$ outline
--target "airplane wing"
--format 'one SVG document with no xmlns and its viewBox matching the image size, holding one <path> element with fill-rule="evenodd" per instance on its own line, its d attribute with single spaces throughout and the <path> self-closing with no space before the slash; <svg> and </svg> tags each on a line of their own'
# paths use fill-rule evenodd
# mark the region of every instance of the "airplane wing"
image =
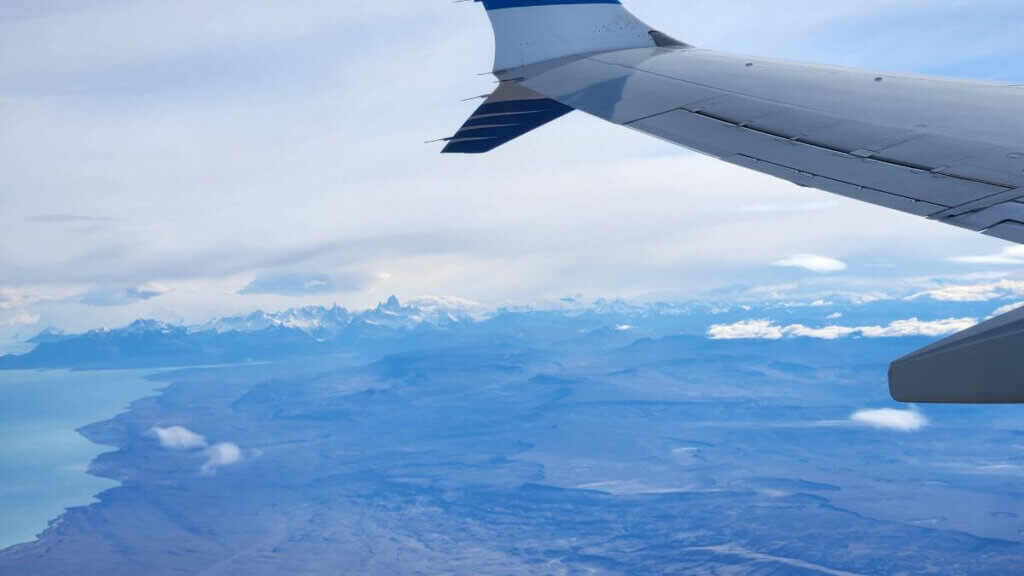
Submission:
<svg viewBox="0 0 1024 576">
<path fill-rule="evenodd" d="M 501 84 L 496 96 L 506 98 L 512 85 L 533 101 L 552 102 L 663 139 L 736 165 L 803 185 L 1024 244 L 1024 86 L 886 73 L 751 57 L 695 48 L 650 27 L 629 13 L 617 0 L 482 0 L 493 25 L 496 43 L 495 73 Z M 900 390 L 960 385 L 922 382 L 920 372 L 893 370 Z M 525 115 L 518 130 L 500 129 L 517 136 L 535 127 Z M 1016 385 L 1018 401 L 1024 401 L 1024 375 Z M 1024 352 L 1024 318 L 1016 343 Z M 1005 394 L 996 399 L 975 395 L 975 401 L 1007 401 Z M 469 134 L 463 128 L 452 143 Z"/>
<path fill-rule="evenodd" d="M 690 48 L 647 48 L 596 54 L 543 69 L 514 72 L 525 77 L 519 84 L 571 107 L 746 168 L 810 187 L 922 216 L 1016 242 L 1024 242 L 1024 163 L 1024 90 L 1017 87 L 886 74 L 753 58 Z"/>
</svg>

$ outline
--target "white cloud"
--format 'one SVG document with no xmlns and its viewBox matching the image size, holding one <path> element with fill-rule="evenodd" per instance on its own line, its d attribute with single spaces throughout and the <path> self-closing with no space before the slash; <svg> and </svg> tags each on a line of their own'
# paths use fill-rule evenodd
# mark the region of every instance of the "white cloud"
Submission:
<svg viewBox="0 0 1024 576">
<path fill-rule="evenodd" d="M 962 264 L 983 265 L 1019 265 L 1024 264 L 1024 246 L 1017 245 L 1004 248 L 999 254 L 972 256 L 953 257 L 948 260 Z"/>
<path fill-rule="evenodd" d="M 129 287 L 107 286 L 97 286 L 82 294 L 78 299 L 81 303 L 94 306 L 120 306 L 142 301 L 147 301 L 168 293 L 170 289 L 163 285 L 155 282 L 149 282 L 144 284 Z"/>
<path fill-rule="evenodd" d="M 1003 306 L 994 311 L 990 318 L 997 317 L 1011 312 L 1024 307 L 1024 301 L 1015 303 Z"/>
<path fill-rule="evenodd" d="M 40 316 L 22 312 L 12 317 L 5 322 L 9 326 L 28 326 L 38 324 L 40 320 Z"/>
<path fill-rule="evenodd" d="M 627 324 L 623 324 L 621 325 L 617 325 L 615 328 L 616 331 L 624 332 L 633 330 L 633 326 Z"/>
<path fill-rule="evenodd" d="M 791 325 L 782 329 L 784 334 L 788 336 L 814 338 L 828 340 L 833 340 L 849 336 L 856 333 L 861 329 L 833 325 L 820 328 L 811 328 L 801 325 Z"/>
<path fill-rule="evenodd" d="M 913 300 L 925 297 L 938 301 L 961 302 L 982 302 L 1007 297 L 1024 295 L 1024 281 L 1004 280 L 995 282 L 965 285 L 950 285 L 916 293 L 906 298 L 908 300 Z"/>
<path fill-rule="evenodd" d="M 401 294 L 454 293 L 489 302 L 523 303 L 581 289 L 609 296 L 661 291 L 688 297 L 719 286 L 760 282 L 764 264 L 805 249 L 840 255 L 856 246 L 858 263 L 876 255 L 917 261 L 992 250 L 962 231 L 743 171 L 575 113 L 546 130 L 479 158 L 444 158 L 418 141 L 454 130 L 476 106 L 458 99 L 490 89 L 490 79 L 467 73 L 489 67 L 489 47 L 491 32 L 478 6 L 451 11 L 423 2 L 204 2 L 108 2 L 89 10 L 68 10 L 65 2 L 19 2 L 0 37 L 0 75 L 7 84 L 0 148 L 0 165 L 8 190 L 31 189 L 37 193 L 5 196 L 0 233 L 0 277 L 11 286 L 49 285 L 61 293 L 99 283 L 128 288 L 153 278 L 166 279 L 176 291 L 147 303 L 120 298 L 133 306 L 98 310 L 68 302 L 51 305 L 42 317 L 65 324 L 103 325 L 166 309 L 196 320 L 253 306 L 291 307 L 299 296 L 242 296 L 221 289 L 227 279 L 249 280 L 296 266 L 328 274 L 347 269 L 394 272 L 387 291 Z M 1020 50 L 1013 27 L 989 27 L 986 42 L 970 42 L 972 26 L 955 24 L 997 13 L 1008 0 L 992 3 L 798 2 L 781 11 L 777 2 L 705 3 L 650 0 L 637 7 L 697 45 L 905 70 L 929 71 L 939 61 L 950 70 L 1000 51 L 1004 56 L 986 76 L 1013 74 Z M 930 15 L 926 41 L 908 43 L 901 20 L 924 7 Z M 375 305 L 372 286 L 337 300 L 349 308 Z M 397 76 L 424 89 L 414 101 L 392 87 Z M 333 59 L 326 75 L 322 55 L 337 52 L 341 48 L 367 57 Z M 873 34 L 854 49 L 835 38 L 860 36 L 867 25 Z M 88 33 L 103 26 L 132 33 L 114 36 Z M 335 298 L 302 296 L 301 303 L 331 304 Z M 385 22 L 389 34 L 357 34 Z M 381 108 L 402 112 L 383 119 L 372 113 Z M 404 170 L 394 171 L 394 159 L 382 149 L 401 157 Z M 43 235 L 33 214 L 51 222 Z M 360 78 L 359 84 L 331 81 L 334 77 Z M 62 158 L 62 170 L 52 170 L 52 157 Z"/>
<path fill-rule="evenodd" d="M 935 337 L 953 334 L 969 328 L 977 324 L 977 320 L 972 318 L 953 318 L 934 321 L 922 321 L 916 318 L 895 321 L 886 326 L 867 326 L 853 327 L 833 325 L 816 328 L 796 324 L 784 326 L 769 320 L 749 320 L 731 324 L 712 325 L 706 334 L 713 340 L 758 339 L 763 340 L 778 340 L 784 337 L 801 337 L 831 340 L 857 335 L 868 338 L 887 338 L 921 336 Z"/>
<path fill-rule="evenodd" d="M 207 460 L 200 469 L 203 474 L 211 474 L 219 467 L 230 465 L 240 462 L 242 458 L 242 454 L 240 449 L 235 443 L 219 443 L 207 448 L 206 452 Z"/>
<path fill-rule="evenodd" d="M 971 328 L 979 322 L 973 318 L 953 318 L 934 321 L 922 321 L 916 318 L 896 321 L 884 327 L 863 327 L 858 329 L 863 336 L 872 338 L 922 336 L 935 337 L 953 334 Z"/>
<path fill-rule="evenodd" d="M 773 266 L 782 267 L 802 268 L 814 272 L 823 274 L 843 271 L 847 269 L 846 263 L 836 259 L 824 256 L 809 254 L 797 254 L 775 262 Z"/>
<path fill-rule="evenodd" d="M 748 320 L 732 324 L 713 325 L 708 331 L 708 335 L 711 339 L 722 340 L 756 339 L 769 340 L 777 340 L 783 338 L 783 329 L 772 321 L 766 320 Z"/>
<path fill-rule="evenodd" d="M 858 411 L 851 415 L 850 420 L 854 424 L 887 430 L 893 430 L 905 432 L 916 432 L 926 427 L 929 423 L 926 417 L 916 410 L 874 409 L 866 409 Z"/>
<path fill-rule="evenodd" d="M 182 426 L 173 426 L 168 428 L 154 427 L 150 430 L 151 434 L 155 435 L 163 448 L 174 450 L 193 450 L 206 447 L 207 443 L 204 437 L 193 432 Z"/>
<path fill-rule="evenodd" d="M 739 208 L 739 212 L 772 214 L 776 213 L 799 212 L 805 212 L 829 210 L 839 207 L 839 203 L 834 200 L 828 200 L 826 201 L 809 202 L 798 204 L 748 204 L 744 205 Z"/>
<path fill-rule="evenodd" d="M 826 319 L 833 320 L 839 319 L 843 317 L 843 313 L 838 312 L 828 315 Z"/>
<path fill-rule="evenodd" d="M 21 290 L 9 288 L 0 288 L 0 311 L 11 310 L 31 305 L 44 300 L 43 296 Z"/>
<path fill-rule="evenodd" d="M 879 292 L 870 292 L 872 293 L 867 293 L 852 295 L 850 298 L 851 302 L 858 305 L 864 305 L 891 299 L 889 295 Z"/>
</svg>

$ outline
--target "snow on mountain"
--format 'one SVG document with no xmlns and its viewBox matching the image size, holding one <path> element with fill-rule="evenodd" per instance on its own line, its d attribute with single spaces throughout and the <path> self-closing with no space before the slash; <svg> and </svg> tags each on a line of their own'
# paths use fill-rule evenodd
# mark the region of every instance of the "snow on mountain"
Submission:
<svg viewBox="0 0 1024 576">
<path fill-rule="evenodd" d="M 196 326 L 190 327 L 189 331 L 195 333 L 212 331 L 220 333 L 235 332 L 256 332 L 277 327 L 299 330 L 318 338 L 329 338 L 350 327 L 369 326 L 408 330 L 423 324 L 439 326 L 460 322 L 476 321 L 486 317 L 487 309 L 483 304 L 455 298 L 417 298 L 404 305 L 396 296 L 392 296 L 375 308 L 361 312 L 353 313 L 336 305 L 331 307 L 313 306 L 289 309 L 281 312 L 271 313 L 256 311 L 247 315 L 221 318 Z"/>
</svg>

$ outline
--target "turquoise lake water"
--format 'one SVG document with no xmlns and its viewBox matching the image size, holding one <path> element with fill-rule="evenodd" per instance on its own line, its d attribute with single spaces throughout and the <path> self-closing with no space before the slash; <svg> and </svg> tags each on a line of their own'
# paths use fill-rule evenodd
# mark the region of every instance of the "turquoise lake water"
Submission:
<svg viewBox="0 0 1024 576">
<path fill-rule="evenodd" d="M 0 549 L 31 540 L 67 508 L 92 503 L 95 495 L 114 486 L 115 482 L 87 475 L 86 470 L 90 460 L 111 448 L 93 444 L 76 432 L 78 427 L 111 418 L 126 409 L 132 401 L 152 394 L 163 385 L 144 379 L 151 371 L 99 371 L 77 372 L 62 370 L 32 370 L 28 371 L 0 371 Z"/>
</svg>

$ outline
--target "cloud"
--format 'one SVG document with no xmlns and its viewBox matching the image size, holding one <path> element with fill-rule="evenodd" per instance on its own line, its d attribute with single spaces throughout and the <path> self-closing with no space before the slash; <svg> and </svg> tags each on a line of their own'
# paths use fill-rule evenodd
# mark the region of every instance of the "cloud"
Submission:
<svg viewBox="0 0 1024 576">
<path fill-rule="evenodd" d="M 856 412 L 850 416 L 850 422 L 857 425 L 866 426 L 878 429 L 911 432 L 919 431 L 926 427 L 929 423 L 926 417 L 916 410 L 874 409 L 865 409 Z"/>
<path fill-rule="evenodd" d="M 783 338 L 783 328 L 769 320 L 748 320 L 733 324 L 713 325 L 708 331 L 708 336 L 713 339 L 719 340 L 757 339 L 770 340 L 777 340 Z"/>
<path fill-rule="evenodd" d="M 739 212 L 773 214 L 780 213 L 801 212 L 820 211 L 833 209 L 839 206 L 838 202 L 834 200 L 824 201 L 810 202 L 798 204 L 748 204 L 744 205 L 739 208 Z"/>
<path fill-rule="evenodd" d="M 824 256 L 809 254 L 797 254 L 775 262 L 773 266 L 780 267 L 802 268 L 817 273 L 823 274 L 843 271 L 847 269 L 847 264 L 839 260 Z"/>
<path fill-rule="evenodd" d="M 874 326 L 858 328 L 862 335 L 870 338 L 922 336 L 935 337 L 953 334 L 971 328 L 979 322 L 973 318 L 953 318 L 934 321 L 922 321 L 916 318 L 896 321 L 885 327 Z"/>
<path fill-rule="evenodd" d="M 273 295 L 294 296 L 357 291 L 366 287 L 371 281 L 371 276 L 354 272 L 331 274 L 273 274 L 256 277 L 237 293 L 243 295 Z"/>
<path fill-rule="evenodd" d="M 906 300 L 913 300 L 921 298 L 930 298 L 937 301 L 958 302 L 980 302 L 1015 296 L 1024 295 L 1024 281 L 1001 280 L 996 282 L 967 285 L 951 285 L 916 293 L 906 298 Z"/>
<path fill-rule="evenodd" d="M 27 222 L 39 224 L 92 224 L 110 222 L 114 220 L 113 218 L 86 215 L 68 214 L 40 214 L 26 217 Z"/>
<path fill-rule="evenodd" d="M 173 426 L 167 428 L 155 427 L 151 428 L 150 433 L 156 436 L 162 447 L 173 450 L 194 450 L 206 447 L 207 443 L 204 437 L 193 432 L 182 426 Z"/>
<path fill-rule="evenodd" d="M 94 306 L 119 306 L 152 299 L 168 293 L 170 289 L 158 283 L 151 282 L 133 287 L 119 287 L 103 286 L 93 288 L 81 295 L 77 300 L 83 304 Z"/>
<path fill-rule="evenodd" d="M 990 318 L 998 317 L 1024 307 L 1024 301 L 1015 303 L 1003 306 L 994 311 Z"/>
<path fill-rule="evenodd" d="M 853 335 L 861 330 L 857 328 L 833 325 L 820 328 L 812 328 L 797 324 L 780 329 L 786 336 L 811 338 L 829 340 L 833 340 Z"/>
<path fill-rule="evenodd" d="M 891 338 L 920 336 L 935 337 L 953 334 L 967 329 L 977 324 L 977 320 L 973 318 L 953 318 L 934 321 L 922 321 L 916 318 L 895 321 L 886 326 L 867 326 L 853 327 L 834 325 L 814 328 L 798 324 L 783 326 L 769 320 L 749 320 L 731 324 L 712 325 L 706 334 L 713 340 L 737 340 L 744 339 L 777 340 L 787 337 L 801 337 L 830 340 L 853 336 L 859 336 L 867 338 Z"/>
<path fill-rule="evenodd" d="M 489 67 L 489 50 L 466 50 L 493 41 L 481 10 L 448 11 L 424 2 L 298 2 L 104 2 L 88 10 L 67 10 L 74 2 L 20 2 L 3 26 L 0 74 L 7 87 L 0 161 L 7 189 L 31 191 L 4 205 L 0 279 L 21 287 L 45 284 L 64 294 L 86 284 L 129 286 L 155 278 L 174 282 L 174 313 L 196 318 L 249 307 L 251 298 L 232 294 L 260 270 L 292 270 L 304 258 L 303 269 L 328 274 L 337 269 L 390 270 L 397 274 L 388 289 L 402 294 L 455 293 L 483 301 L 521 303 L 580 290 L 611 296 L 662 292 L 689 297 L 725 284 L 760 282 L 765 264 L 792 253 L 856 246 L 859 263 L 876 254 L 900 263 L 992 250 L 965 248 L 965 232 L 747 172 L 575 114 L 551 130 L 474 161 L 437 157 L 437 149 L 419 145 L 420 135 L 446 134 L 472 112 L 473 103 L 457 104 L 459 97 L 487 90 L 490 80 L 463 73 Z M 1011 76 L 1022 49 L 1012 27 L 987 26 L 986 42 L 971 42 L 971 31 L 1007 3 L 927 3 L 923 2 L 797 3 L 792 10 L 764 0 L 736 5 L 651 0 L 647 6 L 667 26 L 689 30 L 695 44 L 761 52 L 769 46 L 775 55 L 928 72 L 939 62 L 945 72 Z M 61 302 L 43 315 L 66 324 L 112 324 L 122 310 L 93 310 Z M 902 50 L 885 49 L 907 38 L 899 20 L 924 7 L 931 17 L 926 40 Z M 24 219 L 56 222 L 90 214 L 118 216 L 118 223 L 86 237 L 73 224 L 42 226 Z M 350 307 L 372 305 L 377 293 L 331 298 Z M 397 76 L 424 89 L 415 100 L 392 87 Z M 991 68 L 978 72 L 977 61 L 991 56 L 993 45 L 1004 49 Z M 324 55 L 338 52 L 342 50 L 367 56 L 325 62 Z M 836 37 L 866 37 L 853 51 Z M 134 31 L 125 35 L 92 34 L 98 27 Z M 324 69 L 362 81 L 337 83 Z M 388 34 L 357 34 L 384 24 Z"/>
<path fill-rule="evenodd" d="M 1024 264 L 1024 246 L 1009 246 L 997 254 L 973 256 L 965 256 L 949 258 L 949 261 L 965 264 L 976 265 L 1019 265 Z"/>
<path fill-rule="evenodd" d="M 201 468 L 201 472 L 206 475 L 213 474 L 217 468 L 224 466 L 235 464 L 241 461 L 242 455 L 240 448 L 234 443 L 225 442 L 216 444 L 207 448 L 205 452 L 207 460 Z"/>
<path fill-rule="evenodd" d="M 39 302 L 45 300 L 42 296 L 21 290 L 6 288 L 0 288 L 0 311 L 25 307 Z"/>
<path fill-rule="evenodd" d="M 40 320 L 40 316 L 36 315 L 32 315 L 26 312 L 22 312 L 5 321 L 5 324 L 9 326 L 29 326 L 38 324 Z"/>
</svg>

